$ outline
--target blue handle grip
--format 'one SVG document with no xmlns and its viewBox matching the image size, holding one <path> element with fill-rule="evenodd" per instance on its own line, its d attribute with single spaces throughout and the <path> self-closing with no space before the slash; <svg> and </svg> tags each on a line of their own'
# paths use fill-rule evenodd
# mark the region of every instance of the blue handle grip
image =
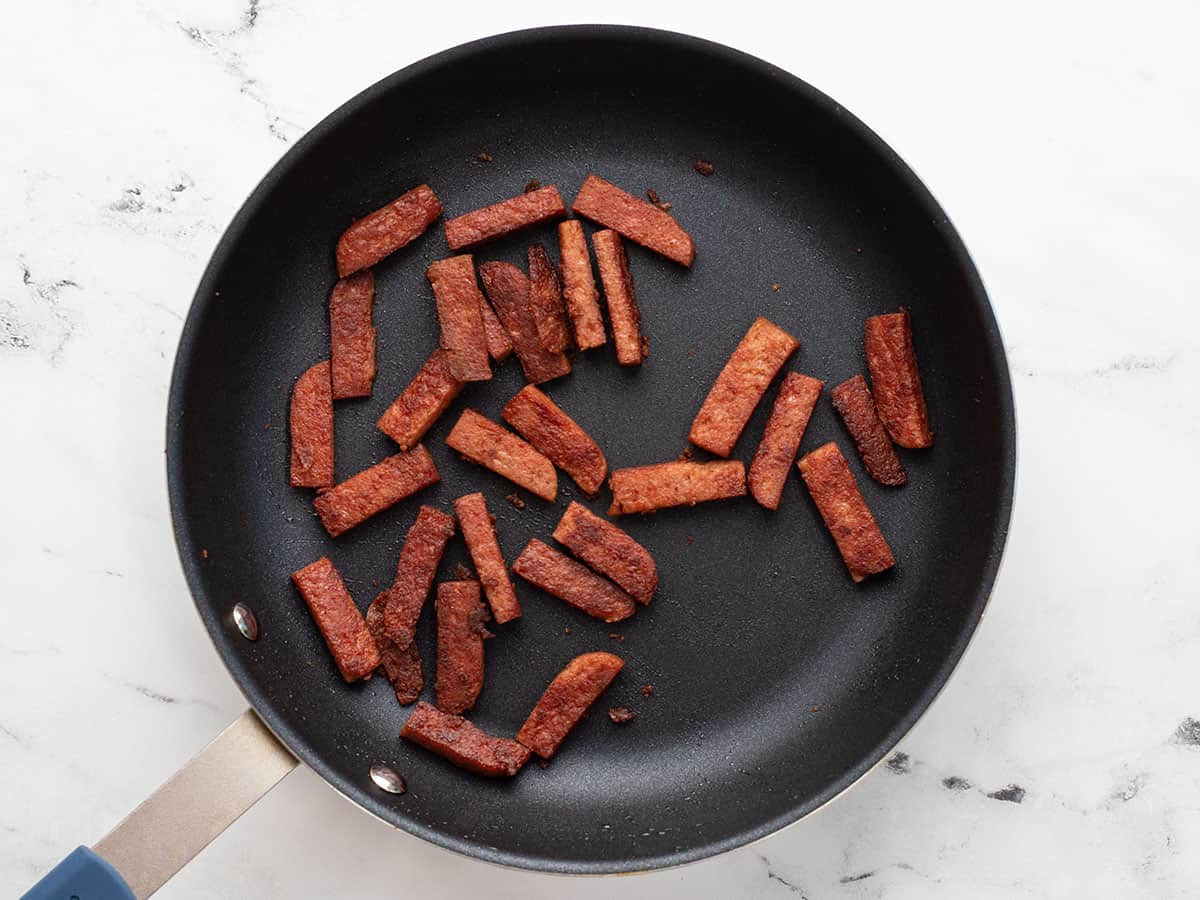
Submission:
<svg viewBox="0 0 1200 900">
<path fill-rule="evenodd" d="M 86 846 L 79 846 L 26 893 L 20 900 L 136 900 L 135 896 L 122 877 L 113 866 Z"/>
</svg>

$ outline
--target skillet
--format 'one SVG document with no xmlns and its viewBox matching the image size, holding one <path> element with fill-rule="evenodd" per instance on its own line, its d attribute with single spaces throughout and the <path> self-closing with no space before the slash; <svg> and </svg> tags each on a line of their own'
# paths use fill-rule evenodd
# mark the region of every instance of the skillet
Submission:
<svg viewBox="0 0 1200 900">
<path fill-rule="evenodd" d="M 494 863 L 559 873 L 616 873 L 679 865 L 742 845 L 796 821 L 849 787 L 899 742 L 947 681 L 985 609 L 1007 534 L 1015 470 L 1015 420 L 1004 348 L 982 283 L 948 217 L 898 155 L 835 101 L 770 64 L 716 44 L 673 33 L 617 26 L 568 26 L 511 33 L 460 46 L 398 71 L 344 104 L 295 145 L 261 182 L 229 226 L 201 280 L 181 337 L 168 401 L 167 456 L 171 511 L 183 567 L 201 620 L 252 709 L 168 786 L 91 851 L 82 848 L 35 890 L 118 873 L 130 884 L 80 896 L 146 896 L 299 760 L 354 802 L 382 820 L 449 849 Z M 503 501 L 512 485 L 452 454 L 444 438 L 464 406 L 493 417 L 524 381 L 512 360 L 489 382 L 470 386 L 424 438 L 442 473 L 441 483 L 331 541 L 312 513 L 311 494 L 287 486 L 287 399 L 296 376 L 328 353 L 326 298 L 335 279 L 332 245 L 348 223 L 419 183 L 431 183 L 452 216 L 518 193 L 529 180 L 558 185 L 568 203 L 589 171 L 638 193 L 652 187 L 696 240 L 697 259 L 690 272 L 630 244 L 630 262 L 651 354 L 638 370 L 619 368 L 610 345 L 578 356 L 573 373 L 545 389 L 603 445 L 612 468 L 674 459 L 683 451 L 690 422 L 729 353 L 758 314 L 797 334 L 803 346 L 788 366 L 834 385 L 862 370 L 863 318 L 909 307 L 936 443 L 929 451 L 901 451 L 910 484 L 887 489 L 869 480 L 826 397 L 818 404 L 800 452 L 838 440 L 898 561 L 895 570 L 855 586 L 795 472 L 776 513 L 743 499 L 618 520 L 656 556 L 662 582 L 653 602 L 619 627 L 593 621 L 518 580 L 525 615 L 487 643 L 487 681 L 472 721 L 495 734 L 513 734 L 552 676 L 574 655 L 599 648 L 619 653 L 627 667 L 546 770 L 530 765 L 513 781 L 483 781 L 397 738 L 406 716 L 383 677 L 345 687 L 287 575 L 323 554 L 333 558 L 361 609 L 390 580 L 404 535 L 421 502 L 447 509 L 455 496 L 483 489 L 510 562 L 531 536 L 546 540 L 567 502 L 583 498 L 565 477 L 553 506 L 525 494 L 524 510 Z M 448 253 L 440 225 L 375 267 L 379 372 L 371 399 L 337 402 L 337 478 L 343 479 L 396 450 L 373 424 L 438 341 L 425 266 Z M 481 247 L 475 257 L 523 263 L 526 246 L 536 239 L 558 252 L 552 225 Z M 260 771 L 222 789 L 197 770 L 207 757 Z M 152 821 L 158 816 L 206 823 L 170 846 Z M 761 403 L 733 454 L 748 461 L 770 407 Z M 406 794 L 382 791 L 368 773 L 381 764 L 407 779 Z M 417 634 L 429 676 L 436 655 L 429 608 Z M 254 612 L 260 636 L 246 641 L 231 615 L 238 602 Z M 602 712 L 610 704 L 635 708 L 638 718 L 618 728 Z M 440 580 L 469 558 L 457 539 L 441 564 Z M 192 795 L 202 787 L 228 795 L 218 815 Z M 709 178 L 692 168 L 698 158 L 716 166 Z"/>
</svg>

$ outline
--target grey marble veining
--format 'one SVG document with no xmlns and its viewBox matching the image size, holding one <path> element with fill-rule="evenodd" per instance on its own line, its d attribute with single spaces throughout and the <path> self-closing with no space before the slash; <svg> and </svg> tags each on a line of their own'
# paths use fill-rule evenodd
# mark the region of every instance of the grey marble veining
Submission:
<svg viewBox="0 0 1200 900">
<path fill-rule="evenodd" d="M 463 8 L 423 4 L 144 0 L 117 4 L 23 4 L 8 10 L 0 37 L 6 132 L 0 147 L 0 395 L 5 483 L 0 543 L 5 579 L 0 675 L 0 893 L 17 895 L 72 846 L 96 839 L 243 708 L 188 602 L 169 530 L 162 460 L 162 416 L 173 351 L 194 285 L 226 221 L 286 146 L 346 97 L 408 62 L 471 37 L 581 16 L 687 30 L 750 51 L 795 72 L 844 102 L 913 164 L 958 225 L 988 285 L 1010 352 L 1019 412 L 1019 484 L 1012 538 L 988 614 L 949 687 L 901 746 L 847 795 L 785 832 L 706 863 L 618 881 L 537 876 L 463 860 L 371 820 L 301 769 L 162 890 L 162 898 L 404 896 L 598 897 L 927 898 L 1191 897 L 1200 893 L 1200 537 L 1195 462 L 1200 456 L 1200 270 L 1193 262 L 1200 239 L 1200 84 L 1194 50 L 1200 12 L 1194 4 L 903 5 L 739 4 L 737 10 L 620 2 L 584 10 L 543 3 Z"/>
</svg>

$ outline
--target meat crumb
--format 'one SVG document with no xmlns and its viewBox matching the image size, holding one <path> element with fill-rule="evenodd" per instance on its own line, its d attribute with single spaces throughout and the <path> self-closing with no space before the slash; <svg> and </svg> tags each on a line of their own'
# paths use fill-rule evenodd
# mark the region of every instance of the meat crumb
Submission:
<svg viewBox="0 0 1200 900">
<path fill-rule="evenodd" d="M 694 542 L 694 536 L 690 535 L 686 535 L 686 542 L 689 546 L 690 545 Z"/>
<path fill-rule="evenodd" d="M 692 448 L 687 445 L 680 455 L 679 459 L 684 461 L 693 459 L 693 455 Z"/>
<path fill-rule="evenodd" d="M 523 187 L 523 193 L 530 193 L 541 188 L 541 181 L 536 179 L 532 179 Z"/>
<path fill-rule="evenodd" d="M 672 207 L 671 203 L 662 201 L 656 191 L 652 188 L 647 188 L 646 195 L 651 204 L 664 211 L 669 211 Z"/>
<path fill-rule="evenodd" d="M 620 642 L 624 642 L 625 638 L 623 635 L 616 633 L 608 633 L 608 638 L 616 640 Z"/>
<path fill-rule="evenodd" d="M 856 247 L 855 251 L 856 253 L 861 255 L 863 251 L 861 247 Z"/>
<path fill-rule="evenodd" d="M 781 288 L 781 284 L 777 282 L 772 284 L 770 289 L 774 292 L 778 292 Z"/>
<path fill-rule="evenodd" d="M 378 588 L 379 583 L 377 579 L 371 579 L 371 584 L 373 588 Z"/>
<path fill-rule="evenodd" d="M 689 347 L 686 354 L 688 358 L 694 357 L 695 353 L 695 347 Z"/>
<path fill-rule="evenodd" d="M 655 690 L 653 684 L 646 684 L 641 687 L 641 694 L 645 697 L 650 697 L 654 695 Z"/>
<path fill-rule="evenodd" d="M 505 498 L 508 502 L 518 510 L 522 510 L 526 508 L 526 504 L 516 492 L 514 492 Z"/>
<path fill-rule="evenodd" d="M 543 770 L 548 768 L 550 764 L 550 760 L 539 758 L 537 761 L 537 765 Z"/>
<path fill-rule="evenodd" d="M 613 722 L 618 724 L 627 722 L 631 720 L 636 716 L 636 712 L 625 707 L 613 707 L 608 710 L 609 717 Z"/>
<path fill-rule="evenodd" d="M 456 580 L 475 580 L 475 573 L 461 562 L 457 562 L 455 565 L 454 572 Z"/>
<path fill-rule="evenodd" d="M 491 154 L 486 152 L 480 152 L 475 156 L 476 160 L 481 162 L 488 163 L 492 162 L 493 158 Z"/>
<path fill-rule="evenodd" d="M 564 634 L 568 635 L 572 634 L 572 628 L 568 626 L 563 629 Z"/>
<path fill-rule="evenodd" d="M 715 171 L 715 167 L 711 162 L 704 160 L 697 160 L 694 164 L 694 168 L 696 172 L 705 177 L 711 176 Z"/>
<path fill-rule="evenodd" d="M 271 423 L 265 423 L 264 426 L 264 431 L 270 431 L 272 426 Z"/>
<path fill-rule="evenodd" d="M 815 713 L 818 711 L 819 707 L 815 705 L 814 704 L 811 708 L 811 712 Z"/>
<path fill-rule="evenodd" d="M 204 559 L 208 559 L 209 555 L 208 551 L 207 550 L 202 548 L 201 553 L 202 558 Z"/>
</svg>

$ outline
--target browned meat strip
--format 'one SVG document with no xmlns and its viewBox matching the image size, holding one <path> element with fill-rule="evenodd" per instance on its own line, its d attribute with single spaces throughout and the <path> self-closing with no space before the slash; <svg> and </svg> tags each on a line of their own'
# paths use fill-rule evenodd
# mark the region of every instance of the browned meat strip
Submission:
<svg viewBox="0 0 1200 900">
<path fill-rule="evenodd" d="M 530 283 L 531 308 L 534 313 L 538 330 L 543 346 L 552 352 L 564 352 L 572 346 L 571 332 L 564 303 L 560 281 L 554 264 L 544 246 L 539 243 L 528 247 L 528 275 Z"/>
<path fill-rule="evenodd" d="M 345 682 L 368 678 L 381 663 L 379 653 L 363 618 L 346 588 L 340 574 L 328 558 L 322 558 L 293 573 L 291 577 L 306 603 L 323 637 Z"/>
<path fill-rule="evenodd" d="M 447 242 L 452 250 L 466 249 L 539 223 L 566 217 L 567 212 L 564 202 L 555 186 L 546 186 L 462 215 L 446 220 L 445 227 Z"/>
<path fill-rule="evenodd" d="M 502 417 L 535 448 L 571 477 L 587 495 L 593 496 L 599 492 L 607 472 L 607 463 L 603 453 L 595 441 L 572 419 L 535 385 L 527 385 L 512 398 L 501 412 Z"/>
<path fill-rule="evenodd" d="M 409 191 L 386 206 L 353 223 L 339 238 L 336 253 L 339 277 L 345 277 L 361 269 L 372 266 L 390 254 L 415 240 L 442 214 L 442 206 L 429 185 L 421 185 Z"/>
<path fill-rule="evenodd" d="M 331 536 L 336 537 L 403 499 L 438 481 L 440 477 L 431 457 L 423 445 L 419 444 L 411 450 L 396 454 L 338 484 L 315 498 L 314 505 L 323 525 Z"/>
<path fill-rule="evenodd" d="M 435 685 L 438 709 L 457 715 L 473 707 L 482 688 L 484 676 L 484 639 L 492 636 L 485 627 L 489 614 L 480 599 L 480 584 L 475 581 L 455 581 L 438 584 L 436 600 L 438 631 L 438 654 Z"/>
<path fill-rule="evenodd" d="M 641 199 L 594 175 L 588 175 L 572 205 L 573 211 L 623 235 L 631 240 L 684 266 L 691 266 L 695 252 L 693 239 L 667 212 Z"/>
<path fill-rule="evenodd" d="M 553 502 L 557 492 L 557 476 L 552 462 L 520 438 L 472 409 L 465 409 L 447 438 L 448 445 L 468 459 L 493 471 L 545 500 Z"/>
<path fill-rule="evenodd" d="M 417 444 L 426 432 L 460 393 L 464 385 L 449 372 L 447 351 L 438 348 L 426 361 L 410 383 L 378 420 L 377 427 L 398 444 L 402 450 L 407 450 Z"/>
<path fill-rule="evenodd" d="M 446 547 L 455 532 L 454 518 L 438 509 L 423 505 L 407 534 L 399 558 L 394 582 L 386 591 L 384 631 L 401 650 L 413 642 L 416 626 L 423 606 L 427 598 Z"/>
<path fill-rule="evenodd" d="M 743 463 L 737 459 L 708 462 L 679 461 L 615 470 L 609 478 L 613 501 L 608 511 L 609 515 L 651 512 L 658 509 L 742 496 L 746 494 L 745 471 Z"/>
<path fill-rule="evenodd" d="M 297 487 L 328 487 L 334 485 L 334 424 L 330 366 L 327 360 L 313 365 L 297 380 L 292 393 L 289 417 L 291 444 L 291 485 Z"/>
<path fill-rule="evenodd" d="M 932 446 L 934 436 L 930 429 L 929 418 L 913 344 L 910 317 L 906 310 L 897 313 L 867 318 L 865 329 L 865 351 L 879 416 L 897 445 L 907 448 L 924 448 Z"/>
<path fill-rule="evenodd" d="M 515 741 L 488 735 L 460 716 L 443 713 L 428 703 L 420 702 L 416 707 L 401 731 L 401 736 L 448 760 L 467 771 L 486 776 L 514 776 L 529 758 L 529 750 Z"/>
<path fill-rule="evenodd" d="M 340 280 L 333 289 L 329 300 L 331 381 L 333 399 L 343 399 L 370 395 L 376 372 L 376 332 L 371 320 L 374 297 L 374 277 L 369 269 Z"/>
<path fill-rule="evenodd" d="M 517 740 L 544 759 L 552 758 L 564 740 L 590 707 L 606 689 L 625 664 L 618 656 L 603 652 L 593 652 L 577 656 L 556 676 L 542 696 L 518 733 Z"/>
<path fill-rule="evenodd" d="M 508 334 L 491 305 L 481 294 L 481 311 L 485 335 L 489 356 L 498 363 L 507 359 L 513 352 L 513 345 Z"/>
<path fill-rule="evenodd" d="M 390 592 L 386 590 L 378 595 L 368 608 L 365 618 L 367 627 L 376 645 L 387 678 L 392 685 L 398 701 L 404 706 L 417 701 L 424 684 L 423 668 L 419 648 L 415 642 L 410 642 L 406 648 L 402 649 L 385 635 L 384 620 Z"/>
<path fill-rule="evenodd" d="M 531 383 L 541 383 L 567 374 L 571 368 L 570 362 L 563 353 L 547 349 L 538 330 L 536 317 L 533 312 L 529 280 L 524 273 L 508 262 L 484 262 L 479 268 L 480 279 L 497 315 L 507 331 L 526 378 Z"/>
<path fill-rule="evenodd" d="M 756 319 L 727 362 L 693 422 L 689 436 L 690 442 L 721 457 L 728 457 L 750 417 L 775 376 L 787 359 L 799 346 L 799 341 L 765 318 Z"/>
<path fill-rule="evenodd" d="M 580 503 L 572 501 L 553 532 L 553 537 L 600 574 L 605 575 L 644 605 L 649 602 L 658 584 L 658 575 L 655 563 L 649 552 L 626 532 L 604 519 L 594 514 Z"/>
<path fill-rule="evenodd" d="M 613 230 L 594 232 L 592 239 L 610 318 L 618 362 L 622 365 L 640 365 L 647 355 L 647 347 L 641 331 L 641 319 L 627 258 L 620 236 Z"/>
<path fill-rule="evenodd" d="M 610 581 L 538 540 L 532 538 L 513 565 L 513 571 L 536 586 L 593 617 L 609 623 L 628 619 L 637 608 L 633 598 Z"/>
<path fill-rule="evenodd" d="M 489 380 L 492 376 L 482 310 L 485 301 L 477 285 L 473 258 L 469 255 L 461 255 L 431 262 L 427 270 L 427 277 L 433 288 L 441 331 L 441 347 L 448 352 L 447 366 L 452 376 L 462 382 Z"/>
<path fill-rule="evenodd" d="M 907 482 L 906 474 L 893 446 L 891 439 L 877 413 L 875 403 L 865 379 L 862 375 L 856 375 L 832 390 L 831 400 L 842 419 L 855 444 L 866 470 L 877 481 L 888 486 L 901 486 Z"/>
<path fill-rule="evenodd" d="M 789 471 L 794 461 L 810 418 L 823 388 L 823 381 L 791 371 L 783 379 L 766 426 L 749 468 L 748 481 L 751 494 L 763 507 L 774 510 L 778 508 Z"/>
<path fill-rule="evenodd" d="M 592 271 L 587 244 L 582 225 L 578 220 L 565 220 L 558 225 L 564 300 L 572 323 L 576 343 L 582 351 L 603 345 L 607 340 L 599 302 L 599 297 Z"/>
<path fill-rule="evenodd" d="M 495 620 L 500 625 L 521 616 L 521 609 L 498 543 L 492 517 L 489 513 L 483 493 L 475 493 L 455 499 L 454 506 L 467 546 Z"/>
<path fill-rule="evenodd" d="M 877 525 L 838 446 L 832 441 L 801 457 L 797 465 L 819 511 L 835 541 L 853 580 L 858 583 L 868 576 L 890 569 L 895 563 L 892 553 Z"/>
</svg>

